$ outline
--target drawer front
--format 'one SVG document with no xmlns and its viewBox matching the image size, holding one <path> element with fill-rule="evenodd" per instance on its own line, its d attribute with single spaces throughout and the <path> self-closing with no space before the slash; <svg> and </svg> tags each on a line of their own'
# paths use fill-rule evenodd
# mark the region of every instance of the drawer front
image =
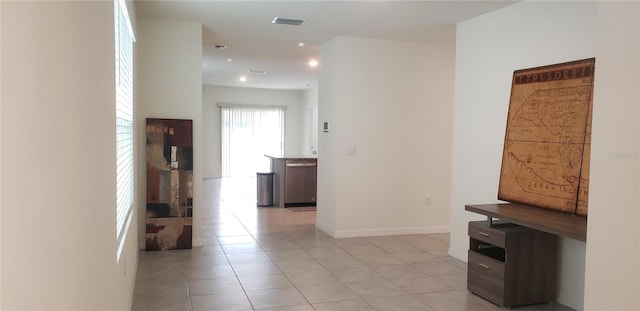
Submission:
<svg viewBox="0 0 640 311">
<path fill-rule="evenodd" d="M 484 221 L 478 221 L 476 222 L 469 222 L 468 233 L 470 237 L 490 244 L 504 248 L 505 246 L 505 232 L 501 230 L 489 227 Z"/>
<path fill-rule="evenodd" d="M 468 290 L 500 306 L 504 306 L 504 263 L 499 262 L 488 257 L 487 257 L 469 250 L 468 259 L 468 275 L 467 286 Z"/>
<path fill-rule="evenodd" d="M 488 277 L 493 278 L 502 282 L 504 278 L 505 264 L 492 258 L 483 255 L 469 250 L 468 255 L 468 270 L 474 270 Z"/>
</svg>

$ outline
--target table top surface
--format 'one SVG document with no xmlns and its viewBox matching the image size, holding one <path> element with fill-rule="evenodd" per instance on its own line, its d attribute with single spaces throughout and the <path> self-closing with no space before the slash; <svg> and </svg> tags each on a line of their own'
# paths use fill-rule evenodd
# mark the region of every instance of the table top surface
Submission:
<svg viewBox="0 0 640 311">
<path fill-rule="evenodd" d="M 537 230 L 586 242 L 587 222 L 587 217 L 542 208 L 523 204 L 513 203 L 496 203 L 494 204 L 473 204 L 465 205 L 465 210 L 477 213 L 510 222 Z"/>
<path fill-rule="evenodd" d="M 287 160 L 296 159 L 313 160 L 317 160 L 317 155 L 263 155 L 266 157 L 273 159 L 282 159 Z"/>
</svg>

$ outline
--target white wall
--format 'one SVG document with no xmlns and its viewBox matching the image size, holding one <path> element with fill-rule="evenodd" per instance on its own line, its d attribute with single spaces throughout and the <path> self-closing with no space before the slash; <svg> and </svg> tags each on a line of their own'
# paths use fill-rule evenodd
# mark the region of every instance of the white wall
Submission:
<svg viewBox="0 0 640 311">
<path fill-rule="evenodd" d="M 339 56 L 341 52 L 339 45 L 340 40 L 334 39 L 322 45 L 320 52 L 320 68 L 319 77 L 318 102 L 318 122 L 321 128 L 326 121 L 329 125 L 329 130 L 318 132 L 318 160 L 317 183 L 317 202 L 316 227 L 331 235 L 335 235 L 337 224 L 337 193 L 336 189 L 338 161 L 339 155 L 335 148 L 337 137 L 334 130 L 336 124 L 338 99 L 341 95 L 342 89 L 340 85 L 339 77 L 342 60 Z"/>
<path fill-rule="evenodd" d="M 193 192 L 193 227 L 193 246 L 201 245 L 201 226 L 196 215 L 202 212 L 203 193 L 202 180 L 204 148 L 202 130 L 202 72 L 201 68 L 202 54 L 202 25 L 197 23 L 137 18 L 138 27 L 136 49 L 136 105 L 135 118 L 138 129 L 136 137 L 140 143 L 146 141 L 145 118 L 193 119 L 193 171 L 194 177 Z M 141 215 L 145 215 L 146 197 L 146 149 L 138 145 L 137 175 L 139 182 L 138 208 Z M 144 235 L 145 230 L 141 228 L 139 236 L 140 245 L 143 249 L 145 244 Z M 139 226 L 144 228 L 144 217 L 140 217 Z"/>
<path fill-rule="evenodd" d="M 10 2 L 2 1 L 2 39 L 2 113 L 1 120 L 2 142 L 1 175 L 2 231 L 2 310 L 126 310 L 130 308 L 137 261 L 137 228 L 132 226 L 127 236 L 122 261 L 116 262 L 115 88 L 113 2 Z"/>
<path fill-rule="evenodd" d="M 637 17 L 637 9 L 615 12 L 605 12 L 597 2 L 543 2 L 525 1 L 459 24 L 457 33 L 456 78 L 456 96 L 454 112 L 453 179 L 451 221 L 451 255 L 466 260 L 468 241 L 466 227 L 467 221 L 483 218 L 464 211 L 464 204 L 496 202 L 500 165 L 512 75 L 514 70 L 596 56 L 596 79 L 594 108 L 588 243 L 567 239 L 561 239 L 558 301 L 576 309 L 607 310 L 637 310 L 638 280 L 638 242 L 633 238 L 638 236 L 637 210 L 638 202 L 638 84 L 637 73 L 630 75 L 634 70 L 621 71 L 618 64 L 636 59 L 627 64 L 637 69 Z M 622 162 L 610 158 L 611 152 L 635 152 L 635 157 Z M 631 79 L 623 83 L 623 77 Z M 585 257 L 587 264 L 585 278 Z"/>
<path fill-rule="evenodd" d="M 302 146 L 303 154 L 307 155 L 311 155 L 313 151 L 312 146 L 314 142 L 313 136 L 314 132 L 313 129 L 314 125 L 313 118 L 314 120 L 313 109 L 316 111 L 315 118 L 315 129 L 316 127 L 315 137 L 316 143 L 314 147 L 317 151 L 318 146 L 317 145 L 318 126 L 317 121 L 318 97 L 318 86 L 313 87 L 303 91 L 303 108 L 301 109 L 303 125 L 302 126 Z"/>
<path fill-rule="evenodd" d="M 588 223 L 585 282 L 585 310 L 640 310 L 640 253 L 638 236 L 640 231 L 639 213 L 640 163 L 640 97 L 638 93 L 640 86 L 639 59 L 639 2 L 598 2 L 596 72 L 595 80 L 591 162 L 590 203 Z"/>
<path fill-rule="evenodd" d="M 286 106 L 285 117 L 285 154 L 298 155 L 303 153 L 302 142 L 303 138 L 302 119 L 303 107 L 301 90 L 277 90 L 253 88 L 217 86 L 204 86 L 202 106 L 204 142 L 204 178 L 217 178 L 221 176 L 220 109 L 217 105 L 218 103 L 251 105 L 269 105 Z"/>
<path fill-rule="evenodd" d="M 2 94 L 2 67 L 0 63 L 0 121 L 2 118 L 2 100 L 1 102 Z M 1 219 L 2 211 L 2 201 L 0 198 L 0 242 L 2 239 L 2 217 Z M 0 247 L 0 281 L 2 278 L 2 247 Z M 0 125 L 0 156 L 2 153 L 2 128 Z M 0 159 L 0 190 L 1 192 L 2 178 L 2 169 L 1 171 L 2 164 L 1 157 Z M 0 4 L 0 35 L 2 32 L 2 24 L 1 20 L 2 12 L 2 7 Z M 0 282 L 0 309 L 2 305 L 2 287 Z M 0 59 L 2 59 L 2 40 L 0 40 Z"/>
<path fill-rule="evenodd" d="M 450 198 L 450 179 L 454 54 L 454 46 L 445 45 L 342 37 L 337 37 L 321 48 L 321 70 L 319 82 L 319 122 L 329 121 L 329 133 L 320 132 L 317 226 L 335 237 L 448 231 Z M 355 155 L 346 155 L 347 147 L 355 147 Z M 430 205 L 425 204 L 430 196 Z"/>
</svg>

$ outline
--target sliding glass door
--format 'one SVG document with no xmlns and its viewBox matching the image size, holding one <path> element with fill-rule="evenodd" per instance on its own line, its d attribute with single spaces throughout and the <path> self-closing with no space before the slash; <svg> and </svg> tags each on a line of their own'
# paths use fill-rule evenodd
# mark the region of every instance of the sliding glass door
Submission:
<svg viewBox="0 0 640 311">
<path fill-rule="evenodd" d="M 269 159 L 264 156 L 265 154 L 276 155 L 282 155 L 284 148 L 284 109 L 279 107 L 234 106 L 228 107 L 222 106 L 221 111 L 221 144 L 222 176 L 255 176 L 256 172 L 267 172 L 271 169 Z"/>
</svg>

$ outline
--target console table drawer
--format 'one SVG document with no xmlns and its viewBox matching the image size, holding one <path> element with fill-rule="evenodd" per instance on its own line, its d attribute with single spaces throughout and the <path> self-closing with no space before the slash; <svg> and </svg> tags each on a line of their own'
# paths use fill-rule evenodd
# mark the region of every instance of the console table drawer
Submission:
<svg viewBox="0 0 640 311">
<path fill-rule="evenodd" d="M 504 288 L 505 284 L 504 279 L 504 264 L 498 261 L 469 250 L 468 255 L 468 273 L 467 284 L 468 290 L 500 306 L 504 305 Z"/>
<path fill-rule="evenodd" d="M 504 263 L 494 259 L 472 251 L 468 251 L 468 269 L 478 272 L 481 275 L 483 275 L 489 278 L 494 278 L 499 280 L 502 282 L 504 278 L 505 267 Z"/>
<path fill-rule="evenodd" d="M 500 247 L 505 248 L 505 232 L 488 226 L 483 222 L 469 222 L 468 230 L 468 234 L 471 238 L 491 244 Z"/>
<path fill-rule="evenodd" d="M 553 300 L 555 294 L 556 248 L 556 236 L 509 223 L 494 223 L 491 227 L 486 221 L 469 222 L 469 239 L 467 287 L 471 292 L 488 300 L 502 307 L 508 307 L 543 303 Z"/>
</svg>

